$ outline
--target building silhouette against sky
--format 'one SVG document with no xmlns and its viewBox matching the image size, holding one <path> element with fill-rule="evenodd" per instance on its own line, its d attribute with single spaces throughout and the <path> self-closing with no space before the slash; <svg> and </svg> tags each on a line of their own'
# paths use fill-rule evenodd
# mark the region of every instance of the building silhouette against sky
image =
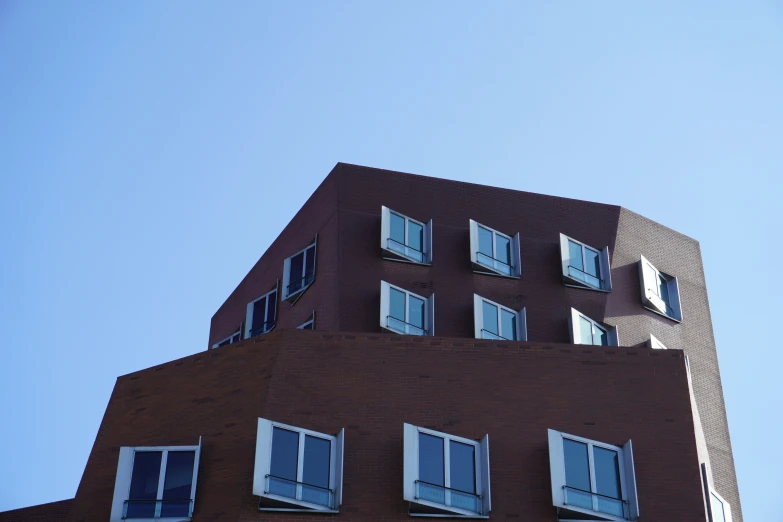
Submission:
<svg viewBox="0 0 783 522">
<path fill-rule="evenodd" d="M 118 378 L 74 499 L 0 514 L 0 520 L 188 520 L 407 520 L 410 516 L 536 520 L 742 521 L 741 513 L 699 243 L 621 207 L 374 169 L 339 163 L 214 314 L 205 351 Z"/>
</svg>

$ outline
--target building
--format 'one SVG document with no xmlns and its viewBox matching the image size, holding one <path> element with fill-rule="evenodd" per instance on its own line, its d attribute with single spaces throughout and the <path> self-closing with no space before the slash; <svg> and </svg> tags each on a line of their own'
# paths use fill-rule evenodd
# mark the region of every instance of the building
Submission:
<svg viewBox="0 0 783 522">
<path fill-rule="evenodd" d="M 252 520 L 408 520 L 411 516 L 539 521 L 565 520 L 742 521 L 699 243 L 620 207 L 348 165 L 338 164 L 213 316 L 207 351 L 118 378 L 74 500 L 0 513 L 0 520 Z"/>
</svg>

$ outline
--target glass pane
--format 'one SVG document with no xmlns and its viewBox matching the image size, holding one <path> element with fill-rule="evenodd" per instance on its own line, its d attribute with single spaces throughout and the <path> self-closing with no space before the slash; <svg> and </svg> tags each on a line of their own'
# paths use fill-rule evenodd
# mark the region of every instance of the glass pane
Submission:
<svg viewBox="0 0 783 522">
<path fill-rule="evenodd" d="M 512 264 L 511 263 L 511 241 L 507 238 L 506 238 L 497 234 L 495 236 L 495 243 L 496 245 L 495 258 L 508 265 Z"/>
<path fill-rule="evenodd" d="M 265 297 L 260 299 L 253 304 L 253 308 L 252 327 L 253 328 L 252 335 L 256 335 L 263 332 L 263 330 L 260 330 L 266 320 L 266 304 L 267 298 Z"/>
<path fill-rule="evenodd" d="M 409 295 L 409 316 L 407 322 L 419 328 L 424 329 L 425 300 L 420 299 Z"/>
<path fill-rule="evenodd" d="M 315 245 L 306 250 L 305 263 L 305 270 L 304 277 L 305 277 L 304 286 L 308 285 L 312 283 L 315 270 Z"/>
<path fill-rule="evenodd" d="M 710 499 L 712 515 L 712 522 L 726 522 L 725 514 L 723 504 L 718 497 L 711 493 L 710 494 Z"/>
<path fill-rule="evenodd" d="M 443 486 L 445 485 L 444 448 L 444 439 L 423 433 L 419 433 L 419 480 L 432 484 Z"/>
<path fill-rule="evenodd" d="M 423 227 L 415 222 L 408 221 L 408 240 L 407 244 L 408 246 L 420 251 L 423 251 Z"/>
<path fill-rule="evenodd" d="M 597 493 L 618 499 L 622 498 L 621 491 L 619 464 L 619 456 L 617 452 L 609 449 L 593 446 L 593 452 Z"/>
<path fill-rule="evenodd" d="M 476 493 L 475 485 L 476 483 L 475 470 L 475 446 L 453 441 L 449 441 L 450 447 L 450 488 L 470 493 Z"/>
<path fill-rule="evenodd" d="M 289 293 L 295 292 L 304 286 L 303 280 L 304 272 L 304 253 L 300 253 L 292 257 L 290 263 L 289 287 L 288 289 Z"/>
<path fill-rule="evenodd" d="M 606 331 L 596 326 L 594 328 L 594 344 L 601 346 L 608 346 L 608 335 Z"/>
<path fill-rule="evenodd" d="M 405 322 L 405 293 L 393 288 L 390 288 L 390 296 L 389 315 L 392 317 Z"/>
<path fill-rule="evenodd" d="M 568 439 L 563 439 L 563 446 L 566 477 L 566 486 L 584 491 L 591 492 L 588 453 L 588 449 L 586 444 Z"/>
<path fill-rule="evenodd" d="M 479 252 L 484 254 L 490 257 L 494 257 L 493 255 L 492 240 L 493 233 L 490 231 L 480 226 L 478 227 L 479 245 Z"/>
<path fill-rule="evenodd" d="M 583 317 L 580 316 L 579 320 L 580 324 L 580 344 L 593 345 L 592 327 L 592 323 Z"/>
<path fill-rule="evenodd" d="M 516 314 L 510 312 L 506 310 L 501 310 L 501 336 L 507 339 L 513 340 L 517 340 L 516 325 Z"/>
<path fill-rule="evenodd" d="M 276 291 L 268 296 L 268 312 L 266 318 L 267 323 L 266 330 L 269 330 L 274 326 L 276 319 L 277 293 Z"/>
<path fill-rule="evenodd" d="M 127 513 L 127 518 L 139 518 L 154 517 L 161 467 L 162 451 L 150 451 L 148 452 L 135 452 Z"/>
<path fill-rule="evenodd" d="M 586 248 L 584 249 L 585 257 L 585 272 L 597 278 L 600 278 L 600 257 L 598 252 Z"/>
<path fill-rule="evenodd" d="M 164 483 L 160 517 L 187 517 L 190 513 L 190 503 L 195 455 L 195 451 L 168 451 Z"/>
<path fill-rule="evenodd" d="M 327 489 L 329 488 L 331 445 L 331 441 L 317 437 L 305 435 L 304 462 L 303 475 L 302 482 L 307 484 Z"/>
<path fill-rule="evenodd" d="M 299 452 L 299 433 L 275 427 L 273 429 L 272 450 L 270 468 L 271 475 L 293 481 L 297 481 L 298 454 Z"/>
<path fill-rule="evenodd" d="M 405 219 L 394 213 L 390 213 L 390 238 L 397 242 L 401 244 L 405 244 Z"/>
<path fill-rule="evenodd" d="M 483 329 L 496 335 L 500 334 L 498 327 L 498 311 L 497 307 L 485 301 L 482 301 L 483 323 Z"/>
<path fill-rule="evenodd" d="M 582 256 L 582 249 L 581 245 L 569 240 L 569 254 L 570 260 L 569 265 L 583 271 L 584 270 Z"/>
<path fill-rule="evenodd" d="M 664 302 L 668 308 L 670 305 L 668 287 L 668 281 L 662 276 L 658 276 L 658 293 L 661 298 Z"/>
</svg>

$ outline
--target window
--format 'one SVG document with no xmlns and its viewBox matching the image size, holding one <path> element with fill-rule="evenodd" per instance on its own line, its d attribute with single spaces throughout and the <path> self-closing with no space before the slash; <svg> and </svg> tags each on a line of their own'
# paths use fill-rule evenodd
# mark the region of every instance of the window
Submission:
<svg viewBox="0 0 783 522">
<path fill-rule="evenodd" d="M 276 323 L 277 299 L 277 284 L 274 289 L 265 294 L 261 297 L 248 304 L 246 318 L 246 329 L 245 338 L 249 338 L 258 335 L 266 333 L 272 330 Z"/>
<path fill-rule="evenodd" d="M 649 344 L 650 348 L 657 349 L 667 349 L 667 348 L 661 341 L 651 334 Z"/>
<path fill-rule="evenodd" d="M 678 322 L 682 320 L 682 315 L 680 303 L 679 288 L 677 278 L 660 272 L 643 256 L 641 256 L 640 265 L 640 280 L 643 305 L 650 310 L 665 316 Z"/>
<path fill-rule="evenodd" d="M 410 502 L 409 514 L 423 516 L 448 514 L 472 517 L 487 517 L 491 509 L 489 469 L 489 445 L 488 434 L 479 442 L 411 425 L 406 423 L 404 427 L 404 499 Z"/>
<path fill-rule="evenodd" d="M 566 434 L 552 429 L 548 430 L 553 505 L 557 507 L 562 519 L 564 510 L 569 518 L 586 514 L 601 520 L 636 520 L 639 513 L 631 441 L 620 447 Z"/>
<path fill-rule="evenodd" d="M 510 340 L 527 340 L 526 321 L 526 308 L 516 311 L 474 294 L 474 319 L 475 337 L 479 339 Z"/>
<path fill-rule="evenodd" d="M 518 232 L 513 238 L 474 221 L 470 219 L 470 235 L 471 261 L 475 272 L 519 278 L 521 275 L 520 239 Z"/>
<path fill-rule="evenodd" d="M 337 512 L 342 501 L 344 429 L 336 436 L 328 435 L 259 418 L 258 426 L 253 489 L 253 494 L 260 497 L 259 510 L 290 510 Z"/>
<path fill-rule="evenodd" d="M 730 504 L 723 499 L 716 491 L 711 488 L 708 488 L 709 492 L 708 511 L 709 509 L 709 522 L 732 522 L 732 517 Z"/>
<path fill-rule="evenodd" d="M 285 260 L 284 265 L 283 290 L 283 299 L 289 300 L 295 302 L 299 297 L 314 281 L 316 264 L 316 257 L 317 235 L 316 239 L 304 249 L 298 252 Z"/>
<path fill-rule="evenodd" d="M 595 321 L 582 314 L 571 307 L 571 315 L 569 318 L 571 340 L 573 344 L 578 344 L 604 346 L 619 346 L 618 326 L 611 326 L 602 324 Z"/>
<path fill-rule="evenodd" d="M 297 327 L 297 329 L 310 330 L 314 330 L 315 320 L 315 310 L 314 310 L 311 315 L 309 319 L 302 324 Z"/>
<path fill-rule="evenodd" d="M 212 349 L 216 348 L 230 344 L 232 344 L 241 341 L 241 328 L 236 331 L 236 332 L 222 340 L 212 345 Z"/>
<path fill-rule="evenodd" d="M 399 334 L 416 335 L 422 336 L 427 335 L 434 336 L 434 292 L 428 299 L 381 280 L 381 291 L 380 324 L 382 328 Z"/>
<path fill-rule="evenodd" d="M 191 519 L 193 512 L 201 444 L 200 438 L 198 446 L 147 447 L 121 447 L 118 463 L 110 522 L 118 522 L 126 519 L 145 520 L 153 520 L 171 518 L 178 521 Z"/>
<path fill-rule="evenodd" d="M 563 279 L 566 286 L 599 290 L 607 292 L 611 290 L 611 273 L 609 259 L 609 251 L 608 246 L 600 251 L 576 240 L 560 234 L 560 244 Z"/>
<path fill-rule="evenodd" d="M 381 248 L 388 259 L 424 264 L 432 264 L 432 220 L 425 224 L 382 206 L 381 243 Z"/>
</svg>

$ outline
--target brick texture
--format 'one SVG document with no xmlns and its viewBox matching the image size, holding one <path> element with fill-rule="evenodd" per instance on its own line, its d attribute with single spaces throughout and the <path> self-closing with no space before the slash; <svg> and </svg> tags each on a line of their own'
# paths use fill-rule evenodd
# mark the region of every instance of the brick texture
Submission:
<svg viewBox="0 0 783 522">
<path fill-rule="evenodd" d="M 64 522 L 66 519 L 72 505 L 73 499 L 59 501 L 43 504 L 30 507 L 0 512 L 0 522 Z"/>
</svg>

